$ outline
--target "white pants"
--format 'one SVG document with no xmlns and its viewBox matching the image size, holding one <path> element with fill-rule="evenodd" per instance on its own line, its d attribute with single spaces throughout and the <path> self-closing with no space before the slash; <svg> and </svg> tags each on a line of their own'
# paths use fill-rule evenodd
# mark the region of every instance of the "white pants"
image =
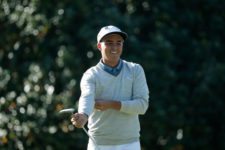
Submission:
<svg viewBox="0 0 225 150">
<path fill-rule="evenodd" d="M 97 146 L 91 142 L 88 143 L 88 147 L 87 150 L 141 150 L 140 146 L 140 142 L 138 141 L 130 143 L 119 145 L 97 145 Z"/>
</svg>

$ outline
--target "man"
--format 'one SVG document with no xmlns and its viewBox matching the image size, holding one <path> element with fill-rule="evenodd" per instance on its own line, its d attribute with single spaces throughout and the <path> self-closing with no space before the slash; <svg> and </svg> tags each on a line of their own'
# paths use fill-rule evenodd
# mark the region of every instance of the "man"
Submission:
<svg viewBox="0 0 225 150">
<path fill-rule="evenodd" d="M 81 80 L 80 87 L 81 85 L 81 94 L 78 107 L 78 113 L 76 113 L 72 116 L 71 121 L 76 127 L 81 128 L 88 122 L 89 134 L 94 138 L 95 142 L 90 139 L 88 145 L 88 150 L 140 150 L 139 134 L 140 130 L 140 125 L 138 115 L 145 113 L 148 107 L 149 92 L 144 72 L 141 66 L 135 63 L 125 61 L 120 58 L 123 50 L 123 43 L 127 38 L 127 34 L 113 25 L 102 27 L 97 36 L 97 48 L 100 50 L 102 57 L 100 61 L 96 66 L 92 67 L 85 72 Z"/>
</svg>

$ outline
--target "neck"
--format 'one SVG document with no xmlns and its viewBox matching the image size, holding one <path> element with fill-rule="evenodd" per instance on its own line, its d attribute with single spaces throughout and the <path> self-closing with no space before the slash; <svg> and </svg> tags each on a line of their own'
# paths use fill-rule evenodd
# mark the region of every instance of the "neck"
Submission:
<svg viewBox="0 0 225 150">
<path fill-rule="evenodd" d="M 102 62 L 107 65 L 111 67 L 114 67 L 118 65 L 120 59 L 116 61 L 109 61 L 102 59 Z"/>
</svg>

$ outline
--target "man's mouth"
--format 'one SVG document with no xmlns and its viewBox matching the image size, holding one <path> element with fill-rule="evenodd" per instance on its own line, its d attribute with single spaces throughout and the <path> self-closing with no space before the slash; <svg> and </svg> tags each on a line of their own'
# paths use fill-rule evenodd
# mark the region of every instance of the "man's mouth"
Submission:
<svg viewBox="0 0 225 150">
<path fill-rule="evenodd" d="M 113 54 L 117 54 L 119 52 L 115 51 L 110 51 L 112 55 Z"/>
</svg>

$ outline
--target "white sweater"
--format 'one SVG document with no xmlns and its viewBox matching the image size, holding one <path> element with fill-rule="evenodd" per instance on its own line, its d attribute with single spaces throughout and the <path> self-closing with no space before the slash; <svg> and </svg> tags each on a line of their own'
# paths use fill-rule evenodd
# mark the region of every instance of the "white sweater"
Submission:
<svg viewBox="0 0 225 150">
<path fill-rule="evenodd" d="M 116 77 L 103 70 L 102 64 L 100 61 L 96 66 L 92 67 L 85 72 L 81 80 L 81 95 L 79 101 L 78 113 L 86 113 L 89 117 L 88 122 L 89 133 L 95 140 L 98 145 L 117 145 L 131 142 L 139 140 L 140 134 L 140 125 L 138 115 L 145 113 L 148 107 L 149 96 L 149 92 L 144 72 L 142 67 L 138 64 L 129 62 L 122 60 L 123 65 L 120 73 Z M 121 110 L 119 111 L 109 109 L 105 111 L 99 111 L 94 108 L 95 99 L 108 100 L 114 100 L 121 101 Z"/>
</svg>

